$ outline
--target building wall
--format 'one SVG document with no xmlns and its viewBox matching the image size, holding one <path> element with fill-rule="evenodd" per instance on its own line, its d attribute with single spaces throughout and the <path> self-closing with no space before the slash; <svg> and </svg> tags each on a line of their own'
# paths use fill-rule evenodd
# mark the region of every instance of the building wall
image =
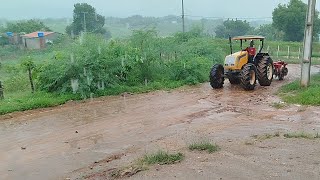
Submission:
<svg viewBox="0 0 320 180">
<path fill-rule="evenodd" d="M 58 37 L 58 34 L 57 33 L 53 33 L 53 34 L 48 35 L 42 38 L 44 39 L 42 45 L 41 43 L 41 39 L 37 37 L 38 38 L 27 38 L 23 37 L 22 42 L 23 47 L 29 49 L 41 49 L 46 47 L 46 43 L 48 40 L 53 41 Z"/>
<path fill-rule="evenodd" d="M 23 44 L 25 48 L 30 49 L 41 49 L 40 43 L 40 39 L 38 38 L 23 38 Z"/>
<path fill-rule="evenodd" d="M 58 38 L 58 34 L 56 33 L 55 33 L 45 36 L 45 39 L 48 40 L 53 41 Z"/>
</svg>

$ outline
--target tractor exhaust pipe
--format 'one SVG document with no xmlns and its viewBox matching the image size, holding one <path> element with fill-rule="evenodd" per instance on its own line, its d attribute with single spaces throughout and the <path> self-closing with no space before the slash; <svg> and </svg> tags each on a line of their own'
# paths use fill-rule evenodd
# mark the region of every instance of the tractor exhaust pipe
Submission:
<svg viewBox="0 0 320 180">
<path fill-rule="evenodd" d="M 233 54 L 232 44 L 232 40 L 230 35 L 229 34 L 229 38 L 230 50 L 231 54 Z"/>
</svg>

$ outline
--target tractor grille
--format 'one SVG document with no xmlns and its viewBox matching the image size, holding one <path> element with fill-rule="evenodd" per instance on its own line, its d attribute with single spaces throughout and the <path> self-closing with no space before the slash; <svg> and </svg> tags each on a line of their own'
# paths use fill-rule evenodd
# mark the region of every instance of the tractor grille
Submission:
<svg viewBox="0 0 320 180">
<path fill-rule="evenodd" d="M 227 56 L 225 60 L 225 66 L 235 66 L 235 64 L 236 58 L 233 56 Z"/>
</svg>

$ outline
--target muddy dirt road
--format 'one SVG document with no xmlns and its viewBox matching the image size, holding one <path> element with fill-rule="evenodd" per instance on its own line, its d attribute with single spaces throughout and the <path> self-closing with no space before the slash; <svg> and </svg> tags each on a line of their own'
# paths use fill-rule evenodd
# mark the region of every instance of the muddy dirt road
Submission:
<svg viewBox="0 0 320 180">
<path fill-rule="evenodd" d="M 259 87 L 253 92 L 246 92 L 237 86 L 232 86 L 227 82 L 223 90 L 212 90 L 207 83 L 196 87 L 187 87 L 169 91 L 161 91 L 137 95 L 125 94 L 121 96 L 101 98 L 82 103 L 75 103 L 71 102 L 61 107 L 12 114 L 0 117 L 0 179 L 74 179 L 79 178 L 106 179 L 108 175 L 108 170 L 128 165 L 131 161 L 142 156 L 147 152 L 153 152 L 162 149 L 174 152 L 183 152 L 187 158 L 179 164 L 155 167 L 131 177 L 131 179 L 320 179 L 320 140 L 309 140 L 276 138 L 249 145 L 245 142 L 252 140 L 251 136 L 267 133 L 299 131 L 314 132 L 320 132 L 320 107 L 303 107 L 292 105 L 283 109 L 276 109 L 270 105 L 281 100 L 273 94 L 282 84 L 294 80 L 300 73 L 298 65 L 289 65 L 290 76 L 283 82 L 275 81 L 271 87 Z M 202 137 L 216 142 L 222 150 L 214 154 L 191 152 L 187 151 L 187 144 Z M 313 71 L 318 72 L 319 68 L 314 66 Z"/>
</svg>

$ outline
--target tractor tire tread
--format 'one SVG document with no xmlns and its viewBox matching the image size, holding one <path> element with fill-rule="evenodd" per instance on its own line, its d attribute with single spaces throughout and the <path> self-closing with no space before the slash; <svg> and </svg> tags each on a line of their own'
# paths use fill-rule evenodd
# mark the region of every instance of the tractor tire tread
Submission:
<svg viewBox="0 0 320 180">
<path fill-rule="evenodd" d="M 224 68 L 221 64 L 217 64 L 213 66 L 210 72 L 210 85 L 215 89 L 219 89 L 223 88 L 224 82 Z"/>
<path fill-rule="evenodd" d="M 248 91 L 254 90 L 256 83 L 256 79 L 255 82 L 253 85 L 250 83 L 251 79 L 251 76 L 250 71 L 254 70 L 256 74 L 256 68 L 254 64 L 248 63 L 250 64 L 246 64 L 243 68 L 240 74 L 241 80 L 240 78 L 240 83 L 243 88 Z"/>
<path fill-rule="evenodd" d="M 270 86 L 272 82 L 273 78 L 273 74 L 271 79 L 268 78 L 268 74 L 267 69 L 270 64 L 271 64 L 273 69 L 273 64 L 272 60 L 269 56 L 265 56 L 258 62 L 257 67 L 257 72 L 259 84 L 262 86 Z M 270 71 L 274 74 L 274 70 Z"/>
</svg>

